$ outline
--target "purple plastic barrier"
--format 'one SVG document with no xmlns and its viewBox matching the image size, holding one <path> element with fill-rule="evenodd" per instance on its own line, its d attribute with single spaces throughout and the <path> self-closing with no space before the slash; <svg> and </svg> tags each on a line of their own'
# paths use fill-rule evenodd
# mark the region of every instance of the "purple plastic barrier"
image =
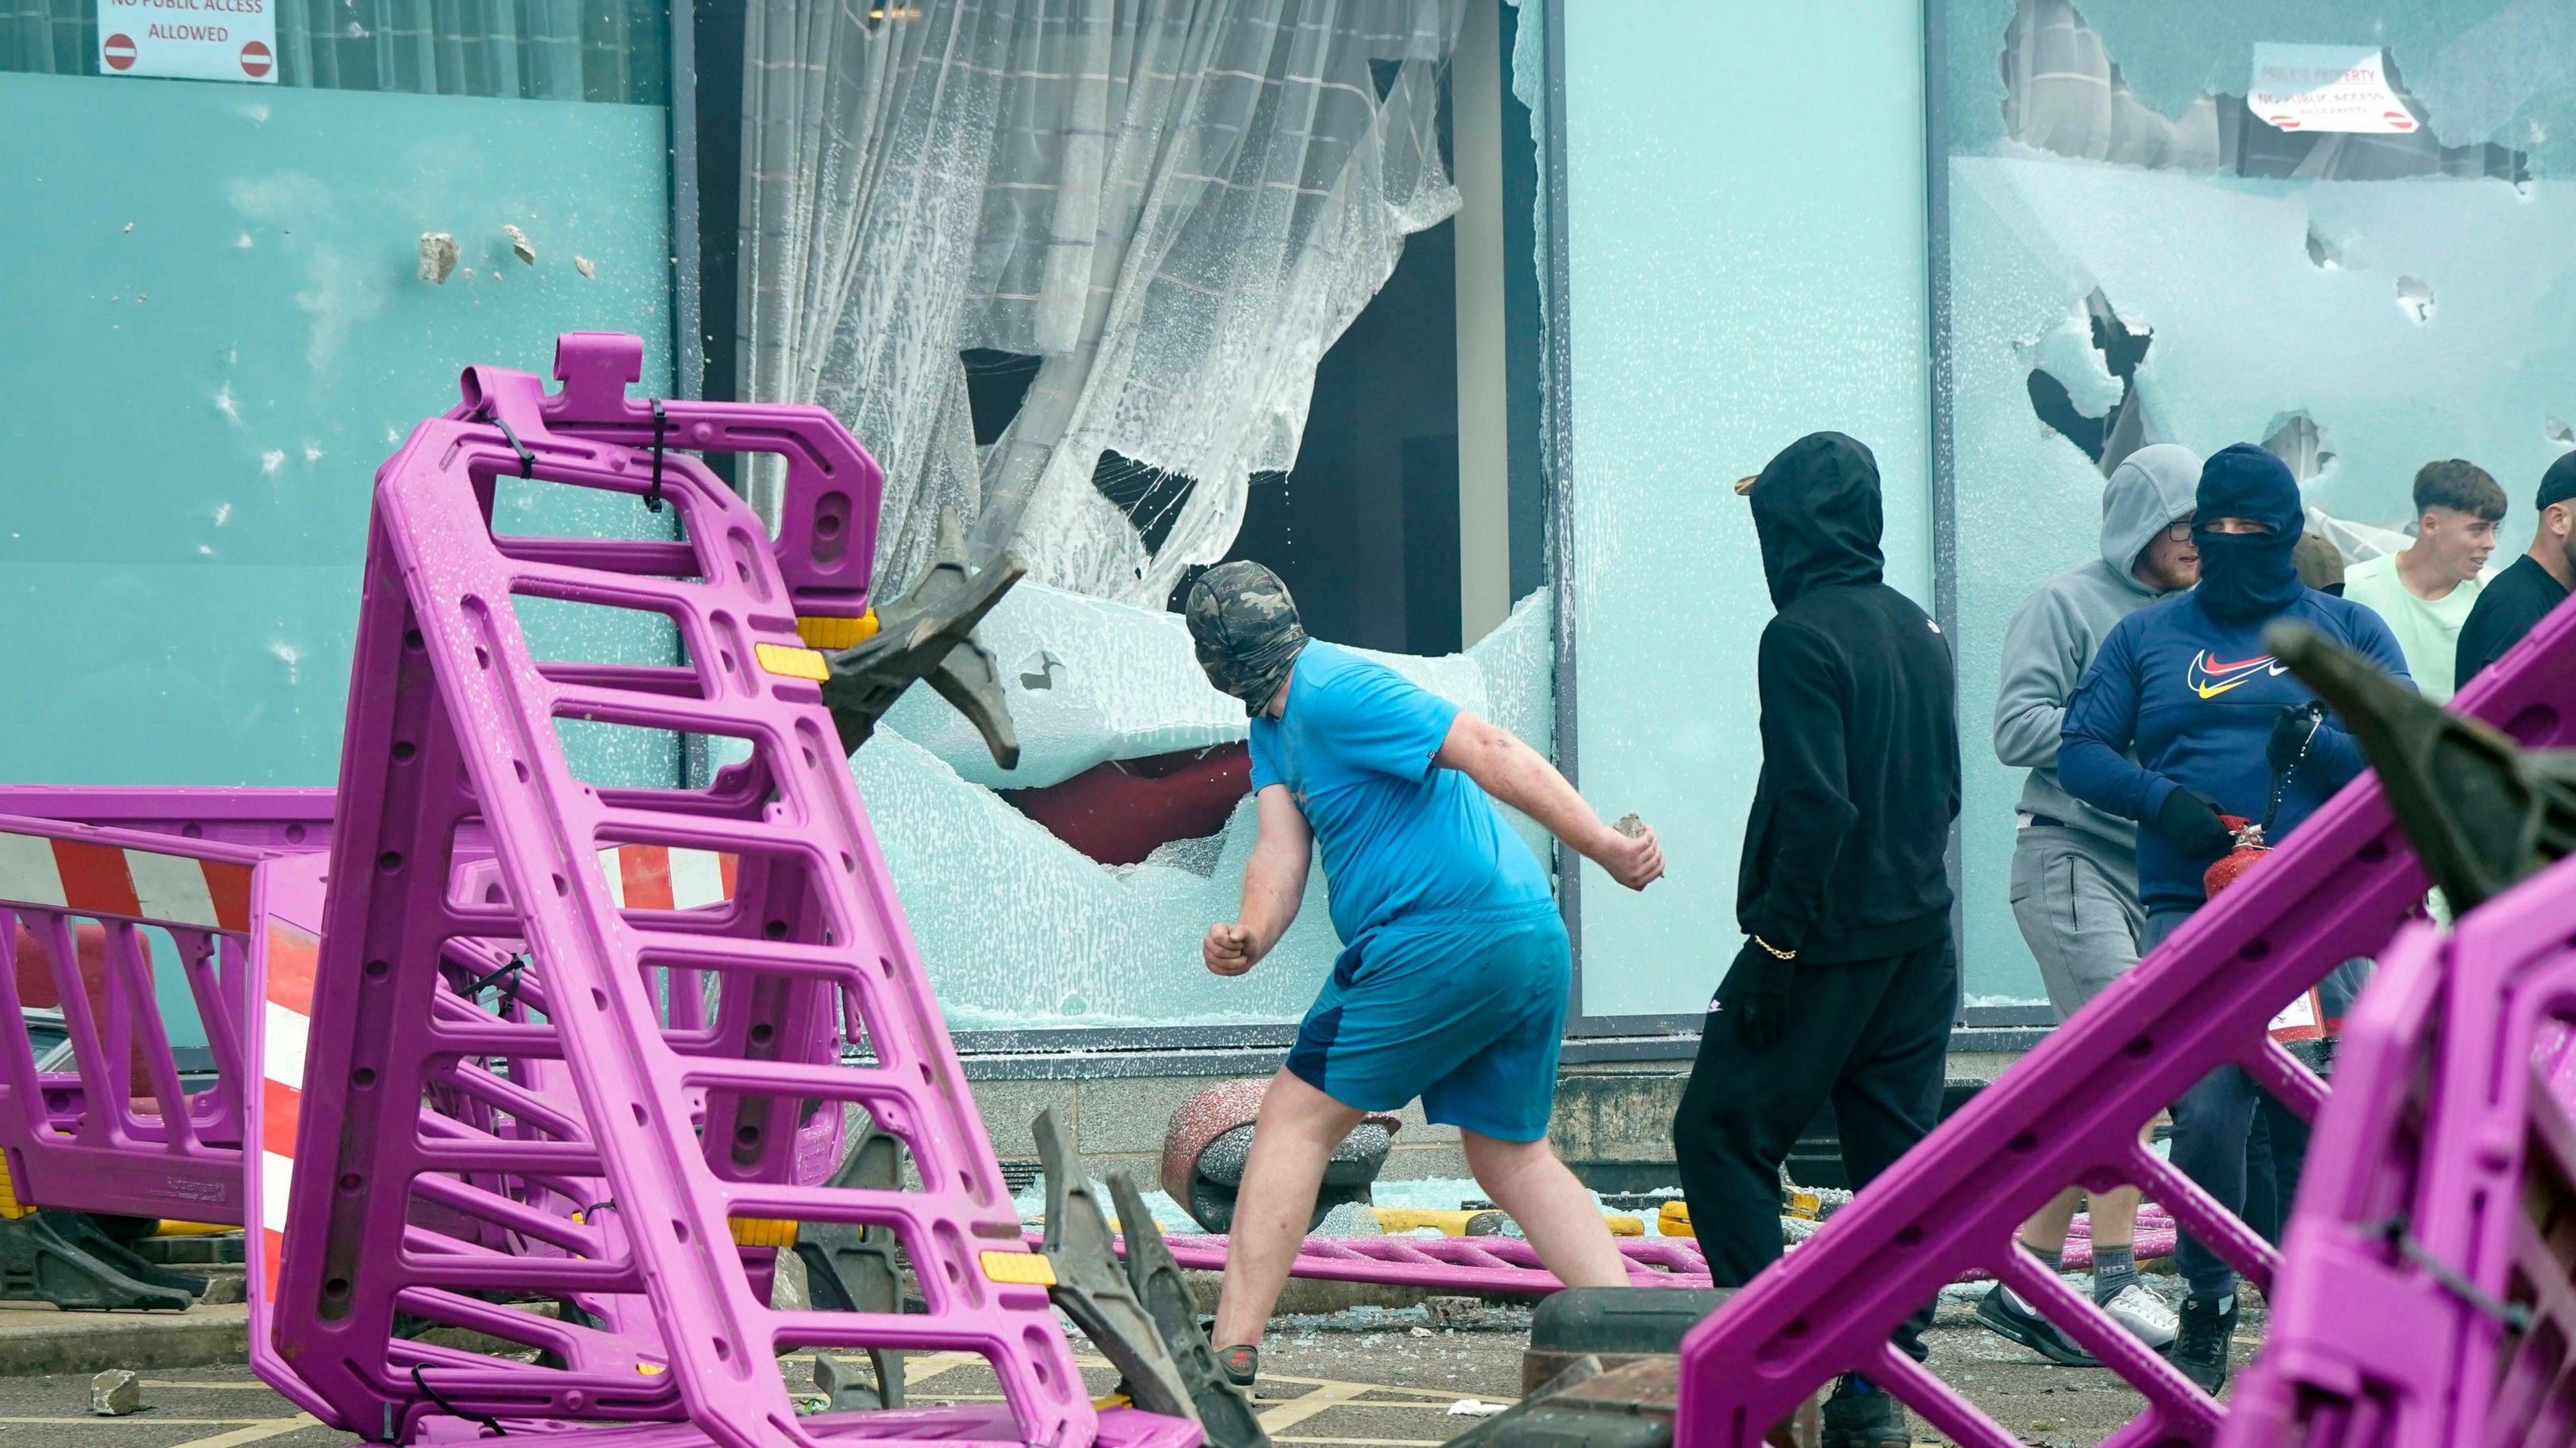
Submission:
<svg viewBox="0 0 2576 1448">
<path fill-rule="evenodd" d="M 799 1424 L 820 1444 L 919 1442 L 983 1445 L 1012 1444 L 1016 1424 L 1007 1405 L 977 1403 L 941 1408 L 917 1408 L 806 1417 Z M 1202 1441 L 1201 1428 L 1184 1420 L 1125 1407 L 1099 1409 L 1094 1443 L 1100 1448 L 1196 1448 Z M 585 1448 L 698 1448 L 707 1440 L 686 1425 L 656 1424 L 583 1430 L 579 1441 Z M 419 1441 L 437 1443 L 479 1441 L 484 1429 L 452 1419 L 439 1419 Z"/>
<path fill-rule="evenodd" d="M 6 1151 L 12 1215 L 37 1205 L 120 1214 L 150 1213 L 223 1224 L 242 1221 L 244 1059 L 238 1047 L 253 867 L 266 856 L 253 848 L 23 817 L 0 817 L 0 1014 L 18 1019 L 20 951 L 40 950 L 58 995 L 78 1070 L 40 1074 L 25 1031 L 0 1031 L 0 1144 Z M 166 929 L 209 1041 L 218 1085 L 193 1095 L 184 1090 L 154 991 L 147 925 Z M 81 967 L 83 927 L 95 929 L 103 978 L 90 982 Z"/>
<path fill-rule="evenodd" d="M 2146 1397 L 2147 1407 L 2112 1444 L 2208 1443 L 2220 1423 L 2220 1407 L 2017 1245 L 2016 1227 L 2070 1181 L 2098 1189 L 2135 1182 L 2248 1277 L 2268 1287 L 2278 1258 L 2268 1245 L 2137 1140 L 2139 1127 L 2212 1068 L 2232 1062 L 2313 1120 L 2323 1084 L 2264 1034 L 2268 1021 L 2345 958 L 2376 955 L 2422 897 L 2426 877 L 2383 802 L 2375 776 L 2364 775 L 2310 819 L 2287 843 L 1933 1133 L 1790 1259 L 1764 1273 L 1684 1340 L 1677 1448 L 1751 1447 L 1764 1430 L 1840 1372 L 1866 1370 L 1952 1440 L 1985 1448 L 2014 1444 L 2016 1437 L 1887 1343 L 1887 1333 L 1942 1285 L 1980 1267 L 1998 1276 Z M 2491 722 L 2527 746 L 2576 743 L 2576 608 L 2557 612 L 2454 701 L 2455 710 Z"/>
<path fill-rule="evenodd" d="M 1431 1288 L 1446 1292 L 1543 1296 L 1563 1289 L 1524 1240 L 1500 1237 L 1310 1237 L 1305 1238 L 1291 1275 L 1305 1278 Z M 1704 1258 L 1694 1243 L 1679 1237 L 1616 1238 L 1628 1266 L 1631 1286 L 1704 1288 L 1710 1285 Z M 1231 1245 L 1225 1235 L 1184 1233 L 1165 1238 L 1177 1264 L 1187 1270 L 1222 1271 Z M 1043 1235 L 1032 1231 L 1024 1236 L 1035 1251 Z M 1124 1257 L 1123 1236 L 1115 1245 Z"/>
<path fill-rule="evenodd" d="M 1545 1296 L 1563 1285 L 1542 1266 L 1525 1240 L 1500 1237 L 1306 1237 L 1291 1270 L 1292 1277 L 1430 1288 L 1450 1292 Z M 1614 1239 L 1627 1260 L 1631 1286 L 1705 1288 L 1710 1282 L 1702 1252 L 1691 1238 L 1652 1236 Z M 1179 1265 L 1187 1270 L 1222 1271 L 1230 1248 L 1229 1236 L 1182 1232 L 1165 1239 Z M 2176 1242 L 2173 1223 L 2151 1209 L 2141 1217 L 2135 1245 L 2141 1260 L 2171 1253 Z M 2070 1232 L 2066 1261 L 2078 1269 L 2090 1262 L 2090 1240 L 2080 1228 Z M 1023 1236 L 1036 1251 L 1043 1234 L 1030 1231 Z M 1979 1280 L 1992 1274 L 1973 1269 L 1960 1280 Z"/>
<path fill-rule="evenodd" d="M 321 944 L 273 1323 L 274 1349 L 336 1421 L 382 1439 L 411 1440 L 440 1416 L 592 1423 L 684 1418 L 704 1438 L 740 1448 L 892 1434 L 1080 1447 L 1097 1426 L 913 950 L 815 681 L 823 661 L 797 644 L 793 598 L 757 520 L 693 459 L 553 433 L 533 377 L 476 368 L 466 382 L 472 420 L 425 422 L 379 474 L 330 869 L 330 931 Z M 995 1365 L 1009 1413 L 848 1427 L 794 1414 L 770 1359 L 789 1345 L 977 1351 Z M 928 1307 L 905 1314 L 774 1312 L 733 1236 L 777 1219 L 877 1223 L 896 1231 Z M 754 758 L 699 791 L 592 788 L 570 776 L 556 738 L 558 719 L 747 738 Z M 521 594 L 654 611 L 676 622 L 691 661 L 681 668 L 541 663 L 530 658 L 511 601 Z M 488 511 L 502 477 L 662 498 L 685 530 L 679 544 L 494 535 Z M 898 1193 L 794 1185 L 800 1102 L 855 1102 L 905 1143 L 924 1186 Z M 736 899 L 720 912 L 622 908 L 596 852 L 652 844 L 736 855 Z M 439 1107 L 457 1061 L 490 1059 L 559 1061 L 576 1087 L 576 1114 L 502 1081 L 504 1113 L 527 1130 L 505 1137 Z M 836 423 L 813 409 L 736 409 L 709 438 L 838 463 L 842 487 L 875 475 Z M 605 1365 L 630 1340 L 467 1295 L 488 1289 L 648 1304 L 664 1356 Z M 510 981 L 524 1015 L 481 1004 L 464 1020 L 446 967 L 458 940 L 533 957 Z M 553 1362 L 488 1358 L 390 1336 L 396 1310 L 545 1348 Z M 444 869 L 457 829 L 477 819 L 490 834 L 506 904 L 456 898 Z M 578 1223 L 477 1185 L 492 1175 L 609 1185 Z M 819 1023 L 859 1026 L 873 1064 L 857 1070 L 793 1059 Z M 570 388 L 614 373 L 633 340 L 571 337 L 558 354 Z M 504 1251 L 416 1220 L 420 1205 L 561 1249 L 562 1256 Z M 863 587 L 867 515 L 845 523 Z"/>
<path fill-rule="evenodd" d="M 194 787 L 0 786 L 0 814 L 67 821 L 275 850 L 324 849 L 328 846 L 334 796 L 330 789 Z"/>
<path fill-rule="evenodd" d="M 307 853 L 268 861 L 255 870 L 252 891 L 252 984 L 263 1004 L 246 1018 L 245 1056 L 261 1061 L 264 1081 L 246 1109 L 246 1129 L 262 1144 L 257 1168 L 244 1175 L 246 1218 L 259 1224 L 257 1268 L 249 1281 L 250 1357 L 256 1370 L 307 1411 L 336 1422 L 337 1411 L 297 1374 L 275 1340 L 273 1307 L 281 1259 L 306 1060 L 328 857 Z M 559 1059 L 525 1057 L 456 1062 L 430 1074 L 426 1092 L 438 1109 L 422 1117 L 454 1135 L 460 1122 L 496 1141 L 542 1141 L 541 1122 L 560 1127 L 579 1111 L 568 1072 Z M 599 1332 L 563 1335 L 551 1348 L 569 1365 L 588 1371 L 665 1358 L 647 1305 L 568 1292 L 563 1301 L 588 1315 Z M 545 1231 L 521 1232 L 446 1209 L 436 1200 L 412 1204 L 411 1224 L 454 1240 L 445 1244 L 426 1237 L 417 1245 L 562 1257 L 570 1254 Z M 492 1173 L 465 1176 L 477 1190 L 504 1195 L 555 1220 L 570 1220 L 609 1192 L 601 1179 Z M 505 951 L 452 939 L 442 953 L 442 983 L 451 989 L 432 998 L 432 1011 L 444 1020 L 475 1020 L 472 986 L 510 963 Z M 532 988 L 499 1007 L 498 1017 L 523 1025 L 540 994 Z"/>
<path fill-rule="evenodd" d="M 2568 937 L 2576 859 L 2569 859 L 2463 917 L 2449 942 L 2420 926 L 2394 946 L 2348 1022 L 2335 1093 L 2322 1115 L 2295 1212 L 2264 1351 L 2236 1394 L 2221 1445 L 2240 1448 L 2299 1441 L 2309 1448 L 2430 1448 L 2565 1442 L 2569 1430 L 2565 1349 L 2576 1337 L 2576 1290 L 2567 1235 L 2576 1216 L 2576 1118 L 2570 1115 L 2569 1021 L 2576 1018 L 2576 952 Z"/>
<path fill-rule="evenodd" d="M 463 378 L 464 401 L 446 416 L 465 421 L 488 412 L 502 391 L 537 403 L 545 428 L 564 437 L 607 442 L 640 452 L 647 463 L 676 456 L 677 450 L 758 452 L 779 456 L 786 466 L 778 531 L 771 543 L 795 614 L 813 634 L 816 620 L 860 618 L 867 613 L 883 483 L 882 469 L 831 415 L 820 407 L 628 398 L 625 388 L 642 377 L 642 340 L 622 333 L 566 333 L 559 337 L 553 373 L 564 386 L 548 396 L 530 375 L 491 368 L 467 368 Z M 860 641 L 847 633 L 808 639 L 819 647 L 837 647 Z"/>
<path fill-rule="evenodd" d="M 258 1246 L 247 1280 L 249 1362 L 261 1378 L 304 1410 L 327 1422 L 337 1421 L 334 1407 L 306 1384 L 276 1347 L 273 1330 L 275 1292 L 283 1244 L 310 1019 L 313 973 L 318 957 L 328 855 L 302 854 L 269 860 L 254 870 L 251 901 L 249 995 L 259 1006 L 244 1013 L 241 1039 L 244 1059 L 261 1063 L 261 1080 L 247 1098 L 243 1125 L 258 1155 L 247 1159 L 242 1175 L 244 1217 Z"/>
</svg>

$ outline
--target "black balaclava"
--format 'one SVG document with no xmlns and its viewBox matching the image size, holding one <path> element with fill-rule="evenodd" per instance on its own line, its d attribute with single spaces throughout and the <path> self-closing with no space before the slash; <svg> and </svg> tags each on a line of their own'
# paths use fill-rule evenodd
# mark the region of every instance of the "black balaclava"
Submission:
<svg viewBox="0 0 2576 1448">
<path fill-rule="evenodd" d="M 1215 688 L 1242 701 L 1248 715 L 1258 715 L 1292 670 L 1296 657 L 1308 640 L 1285 582 L 1267 567 L 1249 560 L 1237 560 L 1212 567 L 1192 584 L 1183 607 L 1197 658 Z"/>
<path fill-rule="evenodd" d="M 1880 477 L 1870 450 L 1852 437 L 1819 431 L 1788 445 L 1765 466 L 1748 493 L 1771 597 L 1780 609 L 1815 589 L 1834 585 L 1881 582 L 1883 571 Z"/>
<path fill-rule="evenodd" d="M 2193 538 L 2200 555 L 2200 581 L 2195 593 L 2205 613 L 2225 623 L 2252 622 L 2281 612 L 2307 591 L 2293 558 L 2303 531 L 2304 516 L 2297 482 L 2281 459 L 2254 444 L 2238 443 L 2221 450 L 2206 461 L 2198 484 Z M 2262 534 L 2224 534 L 2211 531 L 2210 524 L 2222 517 L 2244 518 L 2268 524 L 2272 531 Z"/>
</svg>

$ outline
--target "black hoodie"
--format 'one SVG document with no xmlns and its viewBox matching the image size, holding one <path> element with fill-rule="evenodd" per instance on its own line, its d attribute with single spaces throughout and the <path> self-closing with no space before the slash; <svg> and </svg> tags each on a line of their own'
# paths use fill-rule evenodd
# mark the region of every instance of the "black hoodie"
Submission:
<svg viewBox="0 0 2576 1448">
<path fill-rule="evenodd" d="M 1864 445 L 1839 433 L 1816 433 L 1791 444 L 1765 467 L 1749 496 L 1776 615 L 1761 635 L 1758 666 L 1763 762 L 1740 862 L 1738 920 L 1742 930 L 1814 964 L 1874 959 L 1919 949 L 1946 934 L 1952 899 L 1945 863 L 1949 830 L 1960 809 L 1960 764 L 1952 658 L 1938 628 L 1913 602 L 1882 582 L 1880 486 L 1874 459 Z"/>
</svg>

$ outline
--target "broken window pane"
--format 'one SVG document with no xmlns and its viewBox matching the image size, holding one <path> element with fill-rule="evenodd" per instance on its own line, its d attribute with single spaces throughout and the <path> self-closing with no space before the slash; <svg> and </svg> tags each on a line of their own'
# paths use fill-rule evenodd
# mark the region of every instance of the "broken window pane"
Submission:
<svg viewBox="0 0 2576 1448">
<path fill-rule="evenodd" d="M 1294 1021 L 1306 1010 L 1338 950 L 1318 869 L 1297 922 L 1259 968 L 1238 980 L 1214 977 L 1200 964 L 1199 943 L 1209 923 L 1233 919 L 1256 828 L 1252 803 L 1238 785 L 1211 814 L 1211 800 L 1248 731 L 1242 705 L 1207 686 L 1180 616 L 1022 583 L 985 620 L 979 636 L 1004 664 L 1004 686 L 1023 747 L 1018 768 L 1002 772 L 965 719 L 928 690 L 912 690 L 889 711 L 851 765 L 945 1015 L 954 1030 Z M 1551 746 L 1553 652 L 1548 594 L 1537 592 L 1467 652 L 1439 658 L 1370 654 L 1427 688 L 1510 729 L 1544 752 Z M 1542 862 L 1551 858 L 1543 830 L 1511 816 Z M 1086 828 L 1078 812 L 1103 800 L 1110 818 Z M 1172 834 L 1214 820 L 1208 834 Z"/>
<path fill-rule="evenodd" d="M 2043 995 L 2008 906 L 2008 876 L 2021 771 L 2001 767 L 1988 745 L 2004 622 L 2039 582 L 2090 557 L 2104 474 L 2136 445 L 2169 440 L 2205 454 L 2233 441 L 2257 441 L 2288 460 L 2326 534 L 2355 557 L 2384 546 L 2410 518 L 2409 481 L 2424 461 L 2465 456 L 2494 473 L 2512 499 L 2497 564 L 2529 541 L 2531 487 L 2569 443 L 2550 431 L 2576 387 L 2568 298 L 2576 262 L 2576 22 L 2560 7 L 2482 0 L 2416 6 L 1947 0 L 1950 92 L 1948 156 L 1961 721 L 1968 770 L 1963 819 L 1966 989 L 1971 1003 L 2033 1002 Z M 2258 49 L 2332 46 L 2369 51 L 2391 97 L 2374 131 L 2283 130 L 2253 112 L 2280 106 L 2257 81 Z"/>
</svg>

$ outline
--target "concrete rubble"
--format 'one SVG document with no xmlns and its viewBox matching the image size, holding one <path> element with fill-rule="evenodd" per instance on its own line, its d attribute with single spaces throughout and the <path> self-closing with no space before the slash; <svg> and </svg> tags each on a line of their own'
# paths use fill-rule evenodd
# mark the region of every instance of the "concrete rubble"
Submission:
<svg viewBox="0 0 2576 1448">
<path fill-rule="evenodd" d="M 436 284 L 443 284 L 456 269 L 459 253 L 454 237 L 446 232 L 425 232 L 420 235 L 418 250 L 418 278 Z"/>
<path fill-rule="evenodd" d="M 141 1410 L 140 1379 L 136 1372 L 124 1369 L 112 1369 L 95 1374 L 90 1384 L 91 1412 L 101 1416 L 126 1416 Z"/>
</svg>

